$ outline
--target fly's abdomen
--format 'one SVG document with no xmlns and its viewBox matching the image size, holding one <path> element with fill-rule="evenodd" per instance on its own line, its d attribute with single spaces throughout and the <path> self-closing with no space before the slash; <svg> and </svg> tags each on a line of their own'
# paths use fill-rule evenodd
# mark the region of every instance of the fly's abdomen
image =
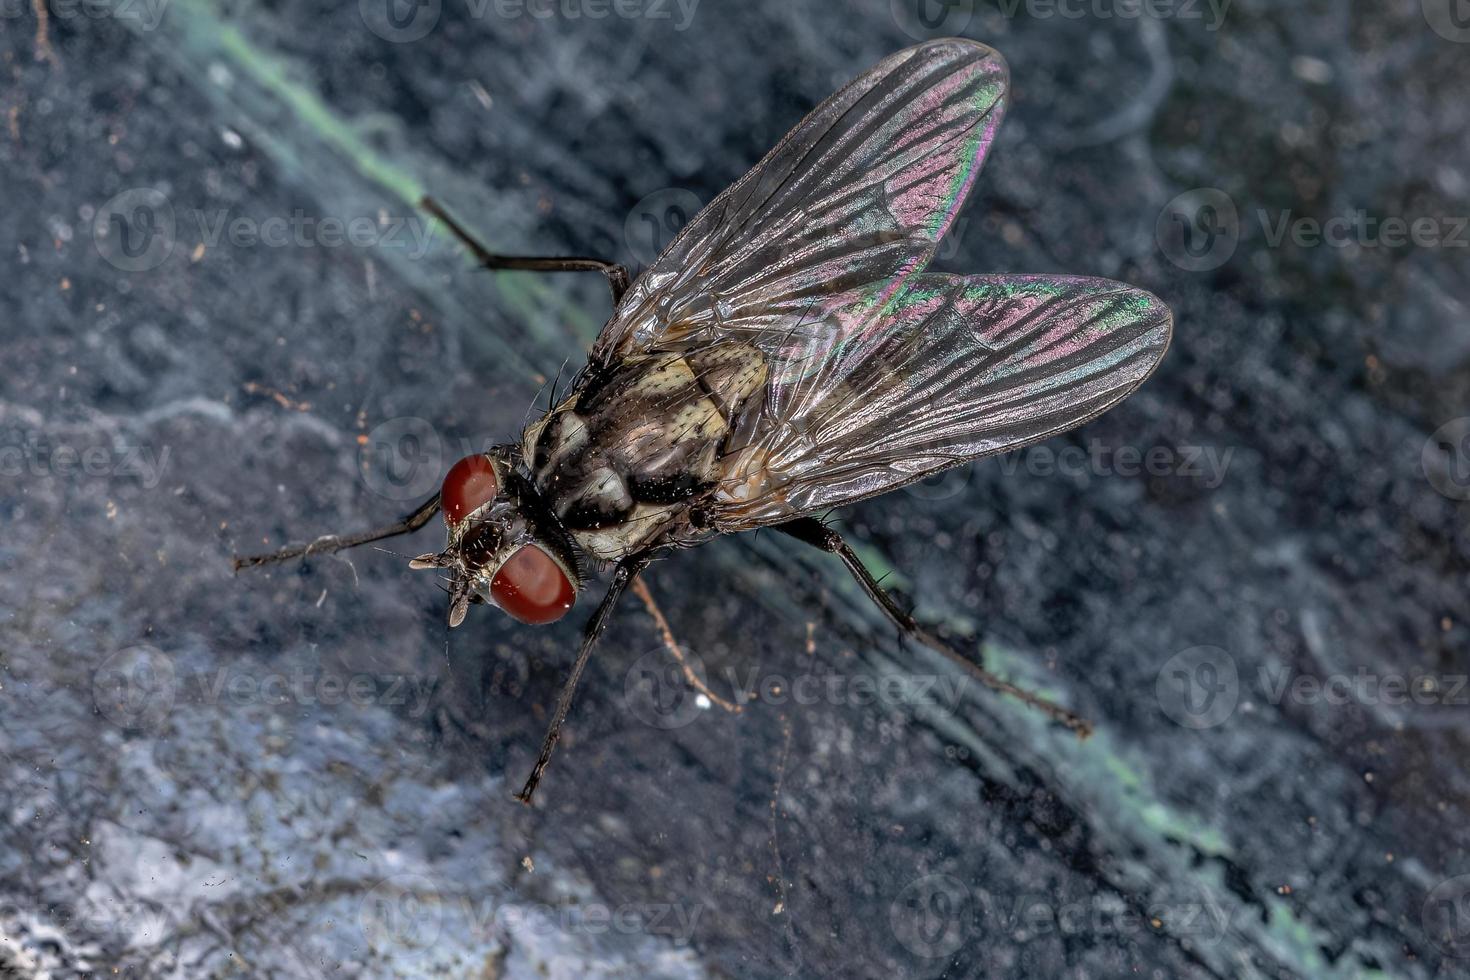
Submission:
<svg viewBox="0 0 1470 980">
<path fill-rule="evenodd" d="M 651 541 L 690 499 L 713 485 L 719 475 L 717 461 L 730 432 L 744 414 L 759 407 L 767 376 L 766 360 L 756 347 L 728 340 L 694 351 L 652 353 L 631 358 L 606 370 L 589 374 L 570 396 L 524 434 L 524 451 L 536 482 L 568 530 L 594 555 L 603 559 L 619 557 Z"/>
</svg>

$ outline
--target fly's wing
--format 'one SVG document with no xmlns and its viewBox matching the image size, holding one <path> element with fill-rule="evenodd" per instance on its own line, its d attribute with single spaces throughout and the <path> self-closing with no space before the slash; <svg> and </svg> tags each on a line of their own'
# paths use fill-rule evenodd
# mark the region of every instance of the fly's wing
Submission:
<svg viewBox="0 0 1470 980">
<path fill-rule="evenodd" d="M 886 59 L 815 109 L 752 171 L 703 209 L 627 293 L 592 349 L 592 364 L 605 365 L 650 350 L 689 350 L 732 339 L 756 347 L 766 359 L 767 390 L 733 418 L 716 495 L 716 524 L 727 531 L 769 523 L 880 493 L 973 457 L 1025 445 L 1086 421 L 1121 399 L 1145 378 L 1167 346 L 1171 320 L 1166 307 L 1147 294 L 1113 282 L 1055 277 L 950 278 L 921 275 L 971 187 L 995 135 L 1005 104 L 1008 75 L 999 53 L 972 41 L 949 39 L 920 44 Z"/>
<path fill-rule="evenodd" d="M 904 291 L 871 314 L 863 308 L 832 320 L 805 356 L 785 363 L 810 365 L 775 383 L 771 392 L 782 413 L 760 411 L 746 420 L 723 462 L 725 476 L 716 493 L 715 525 L 728 531 L 779 521 L 886 492 L 967 460 L 1028 445 L 1087 422 L 1125 398 L 1150 375 L 1169 345 L 1171 312 L 1152 294 L 1109 280 L 1048 276 L 957 277 L 930 275 L 913 278 Z"/>
<path fill-rule="evenodd" d="M 591 362 L 603 365 L 651 349 L 697 346 L 736 336 L 759 347 L 773 360 L 792 347 L 790 333 L 811 327 L 852 306 L 882 304 L 887 297 L 870 289 L 881 282 L 889 296 L 926 266 L 973 183 L 1003 114 L 1008 78 L 1006 64 L 995 50 L 969 40 L 947 39 L 911 47 L 884 60 L 813 110 L 747 175 L 704 208 L 632 286 L 591 350 Z"/>
</svg>

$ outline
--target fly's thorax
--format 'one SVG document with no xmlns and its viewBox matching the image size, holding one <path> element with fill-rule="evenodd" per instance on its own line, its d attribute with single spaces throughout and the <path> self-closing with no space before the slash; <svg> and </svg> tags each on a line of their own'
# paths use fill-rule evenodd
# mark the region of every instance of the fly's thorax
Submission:
<svg viewBox="0 0 1470 980">
<path fill-rule="evenodd" d="M 580 378 L 572 394 L 524 432 L 522 450 L 534 483 L 563 525 L 585 551 L 601 559 L 612 560 L 651 544 L 699 497 L 721 480 L 721 458 L 734 431 L 759 406 L 768 373 L 765 356 L 754 346 L 736 341 L 724 341 L 694 350 L 649 352 L 606 366 L 593 366 Z"/>
</svg>

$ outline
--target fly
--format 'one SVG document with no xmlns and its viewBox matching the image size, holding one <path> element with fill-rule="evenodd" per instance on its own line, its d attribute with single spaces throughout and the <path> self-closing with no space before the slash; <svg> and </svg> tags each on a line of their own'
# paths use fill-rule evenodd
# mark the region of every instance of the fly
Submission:
<svg viewBox="0 0 1470 980">
<path fill-rule="evenodd" d="M 1051 275 L 950 276 L 924 272 L 993 142 L 1008 96 L 1008 69 L 997 51 L 969 40 L 945 39 L 914 46 L 889 57 L 815 108 L 749 173 L 697 214 L 657 260 L 632 283 L 622 265 L 597 259 L 510 257 L 491 253 L 432 199 L 422 202 L 486 268 L 539 271 L 599 271 L 610 283 L 615 308 L 568 393 L 514 441 L 457 461 L 438 492 L 393 526 L 235 560 L 236 569 L 364 544 L 415 531 L 441 511 L 448 535 L 444 550 L 413 559 L 411 567 L 438 570 L 450 579 L 448 623 L 459 626 L 472 603 L 492 604 L 524 623 L 550 623 L 569 612 L 591 565 L 613 564 L 612 582 L 589 621 L 535 764 L 517 798 L 528 804 L 553 753 L 589 655 L 630 582 L 656 557 L 730 533 L 770 527 L 839 557 L 864 591 L 905 634 L 948 657 L 990 687 L 1020 699 L 1082 733 L 1089 725 L 1072 713 L 995 677 L 909 614 L 875 579 L 840 535 L 814 515 L 909 484 L 972 459 L 1026 446 L 1087 422 L 1118 403 L 1146 380 L 1168 347 L 1173 319 L 1165 304 L 1145 291 L 1109 280 Z"/>
</svg>

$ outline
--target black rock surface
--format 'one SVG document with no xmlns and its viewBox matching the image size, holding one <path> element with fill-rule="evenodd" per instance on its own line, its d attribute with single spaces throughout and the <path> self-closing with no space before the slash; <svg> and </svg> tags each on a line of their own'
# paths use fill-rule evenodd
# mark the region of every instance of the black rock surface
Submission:
<svg viewBox="0 0 1470 980">
<path fill-rule="evenodd" d="M 19 976 L 1445 977 L 1470 969 L 1470 856 L 1466 852 L 1470 503 L 1469 34 L 1451 1 L 1150 3 L 1007 0 L 951 3 L 688 0 L 436 0 L 317 4 L 14 0 L 2 8 L 0 292 L 0 973 Z M 815 103 L 888 52 L 944 32 L 986 40 L 1010 60 L 1014 95 L 1005 127 L 939 266 L 955 272 L 1059 272 L 1115 277 L 1155 291 L 1176 313 L 1174 348 L 1140 394 L 1079 432 L 852 508 L 836 520 L 923 617 L 981 636 L 988 663 L 1085 713 L 1098 733 L 1083 743 L 897 639 L 832 560 L 765 535 L 728 539 L 655 565 L 646 578 L 674 633 L 739 715 L 693 697 L 641 602 L 629 602 L 588 669 L 563 745 L 532 810 L 511 801 L 534 756 L 586 611 L 536 631 L 481 608 L 450 634 L 436 583 L 403 559 L 442 546 L 440 524 L 372 549 L 231 575 L 230 556 L 394 519 L 431 491 L 455 457 L 514 435 L 551 380 L 574 370 L 610 308 L 600 277 L 481 273 L 412 203 L 430 191 L 505 252 L 601 254 L 640 267 L 693 209 L 736 179 Z"/>
</svg>

